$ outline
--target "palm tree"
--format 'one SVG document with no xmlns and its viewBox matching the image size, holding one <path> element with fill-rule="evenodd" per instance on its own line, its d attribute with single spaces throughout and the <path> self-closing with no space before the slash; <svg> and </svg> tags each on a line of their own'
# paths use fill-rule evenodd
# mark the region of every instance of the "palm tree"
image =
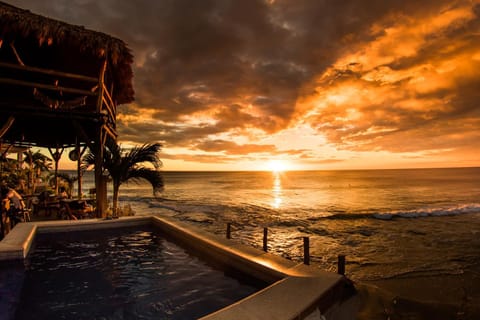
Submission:
<svg viewBox="0 0 480 320">
<path fill-rule="evenodd" d="M 112 180 L 113 186 L 113 197 L 112 204 L 113 216 L 117 216 L 118 204 L 118 198 L 120 185 L 128 181 L 138 182 L 142 180 L 149 182 L 152 186 L 154 195 L 158 192 L 162 190 L 164 184 L 162 175 L 159 169 L 162 165 L 158 155 L 162 145 L 159 143 L 146 144 L 129 149 L 124 149 L 115 142 L 107 143 L 104 154 L 103 166 L 108 172 Z M 95 164 L 95 156 L 91 151 L 82 158 L 82 168 L 84 170 Z M 153 168 L 144 167 L 147 163 L 151 164 Z"/>
<path fill-rule="evenodd" d="M 42 172 L 48 171 L 51 169 L 52 161 L 48 156 L 46 156 L 39 151 L 34 152 L 34 153 L 30 150 L 23 152 L 24 157 L 25 157 L 24 161 L 28 166 L 28 176 L 29 174 L 28 183 L 28 188 L 31 188 L 32 193 L 36 192 L 35 191 L 37 178 L 40 177 Z"/>
</svg>

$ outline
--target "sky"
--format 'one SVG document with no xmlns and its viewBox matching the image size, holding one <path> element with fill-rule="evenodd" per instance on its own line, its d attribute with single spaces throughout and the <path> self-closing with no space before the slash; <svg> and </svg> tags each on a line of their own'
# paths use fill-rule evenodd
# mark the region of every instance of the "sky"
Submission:
<svg viewBox="0 0 480 320">
<path fill-rule="evenodd" d="M 316 0 L 49 0 L 5 0 L 13 5 L 53 18 L 112 35 L 125 41 L 134 55 L 134 76 L 135 102 L 120 106 L 117 122 L 120 143 L 125 147 L 151 142 L 161 142 L 163 146 L 161 157 L 165 170 L 266 170 L 273 169 L 308 170 L 480 166 L 480 0 L 401 0 L 338 1 Z M 66 167 L 74 165 L 63 160 Z"/>
</svg>

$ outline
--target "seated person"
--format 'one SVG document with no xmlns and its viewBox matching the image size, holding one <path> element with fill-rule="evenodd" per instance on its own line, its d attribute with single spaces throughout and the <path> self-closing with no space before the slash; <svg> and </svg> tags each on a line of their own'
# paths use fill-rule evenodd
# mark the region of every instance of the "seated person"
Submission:
<svg viewBox="0 0 480 320">
<path fill-rule="evenodd" d="M 25 208 L 25 204 L 22 197 L 15 189 L 9 188 L 2 196 L 3 200 L 8 200 L 9 203 L 5 206 L 10 208 L 7 209 L 7 214 L 10 219 L 12 229 L 17 223 L 22 221 L 21 217 L 23 216 L 23 211 Z"/>
<path fill-rule="evenodd" d="M 68 198 L 68 193 L 67 193 L 65 188 L 64 187 L 60 187 L 59 190 L 58 195 L 59 199 L 64 199 Z"/>
</svg>

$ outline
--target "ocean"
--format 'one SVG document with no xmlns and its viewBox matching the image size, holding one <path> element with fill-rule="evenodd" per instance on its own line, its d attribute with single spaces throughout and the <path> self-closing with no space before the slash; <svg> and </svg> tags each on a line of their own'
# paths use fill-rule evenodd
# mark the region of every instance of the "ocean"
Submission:
<svg viewBox="0 0 480 320">
<path fill-rule="evenodd" d="M 268 227 L 268 251 L 302 263 L 303 255 L 303 237 L 309 236 L 311 263 L 314 267 L 335 272 L 338 255 L 346 255 L 346 274 L 359 288 L 360 301 L 352 302 L 358 310 L 357 319 L 480 319 L 480 168 L 435 169 L 328 171 L 243 172 L 164 172 L 165 188 L 157 197 L 153 197 L 151 188 L 144 184 L 127 184 L 120 187 L 120 205 L 129 204 L 138 215 L 147 214 L 168 215 L 220 235 L 224 234 L 227 223 L 232 223 L 232 239 L 262 249 L 263 228 Z M 86 176 L 86 189 L 91 182 L 91 176 Z"/>
</svg>

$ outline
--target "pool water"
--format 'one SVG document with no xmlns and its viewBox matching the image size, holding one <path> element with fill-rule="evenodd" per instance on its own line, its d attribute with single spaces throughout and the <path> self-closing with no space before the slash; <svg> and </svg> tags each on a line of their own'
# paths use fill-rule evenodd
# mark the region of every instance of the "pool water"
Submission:
<svg viewBox="0 0 480 320">
<path fill-rule="evenodd" d="M 107 231 L 66 233 L 50 235 L 41 235 L 35 240 L 34 251 L 29 255 L 23 275 L 10 269 L 12 277 L 23 281 L 12 315 L 14 319 L 193 319 L 206 315 L 243 298 L 261 289 L 262 285 L 256 286 L 245 278 L 234 278 L 215 268 L 165 238 L 153 228 L 145 227 L 141 230 L 111 230 Z M 17 284 L 9 284 L 14 291 Z M 9 299 L 14 300 L 14 292 Z"/>
</svg>

